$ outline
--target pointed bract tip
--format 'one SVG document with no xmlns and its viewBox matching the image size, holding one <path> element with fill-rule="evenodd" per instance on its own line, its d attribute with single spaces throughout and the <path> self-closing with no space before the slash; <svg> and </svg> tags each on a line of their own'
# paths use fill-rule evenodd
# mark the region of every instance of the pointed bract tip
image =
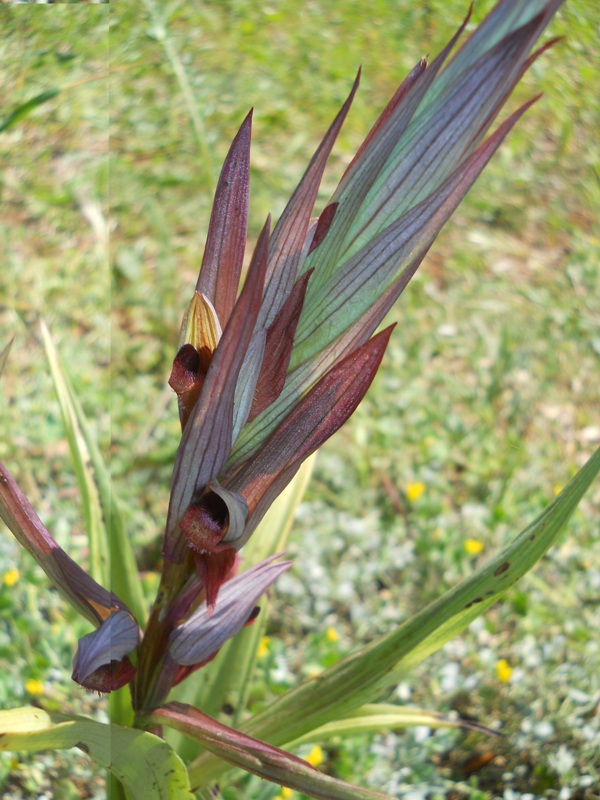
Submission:
<svg viewBox="0 0 600 800">
<path fill-rule="evenodd" d="M 565 38 L 564 36 L 559 36 L 548 40 L 533 52 L 531 54 L 524 63 L 524 68 L 527 69 L 544 53 L 549 49 L 559 42 Z"/>
<path fill-rule="evenodd" d="M 255 260 L 258 256 L 263 257 L 267 257 L 271 234 L 271 214 L 269 213 L 266 218 L 265 223 L 257 239 L 253 253 L 252 260 Z"/>
<path fill-rule="evenodd" d="M 232 142 L 230 153 L 234 148 L 236 144 L 241 143 L 249 150 L 251 138 L 252 128 L 253 108 L 251 108 L 243 120 Z"/>
</svg>

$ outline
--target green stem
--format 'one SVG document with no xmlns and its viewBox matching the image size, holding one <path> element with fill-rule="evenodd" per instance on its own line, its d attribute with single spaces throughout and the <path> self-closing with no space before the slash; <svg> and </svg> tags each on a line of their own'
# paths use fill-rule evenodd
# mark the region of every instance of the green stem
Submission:
<svg viewBox="0 0 600 800">
<path fill-rule="evenodd" d="M 174 602 L 184 585 L 189 574 L 189 559 L 184 563 L 165 563 L 160 584 L 139 650 L 137 670 L 132 686 L 133 708 L 135 712 L 151 709 L 161 704 L 166 698 L 172 686 L 178 666 L 168 656 L 168 646 L 170 634 L 181 615 L 181 608 L 174 607 Z"/>
<path fill-rule="evenodd" d="M 127 726 L 131 726 L 133 719 L 131 696 L 130 688 L 126 686 L 117 691 L 113 691 L 109 697 L 109 715 L 111 723 Z M 127 794 L 125 788 L 115 776 L 109 770 L 107 778 L 107 796 L 108 800 L 127 800 Z"/>
<path fill-rule="evenodd" d="M 107 800 L 127 800 L 127 794 L 125 788 L 109 770 L 107 781 Z"/>
<path fill-rule="evenodd" d="M 206 128 L 195 98 L 194 93 L 184 66 L 172 41 L 168 34 L 166 19 L 153 0 L 143 0 L 153 25 L 152 34 L 164 49 L 178 83 L 186 104 L 201 157 L 204 171 L 207 178 L 211 183 L 215 183 L 214 162 L 210 146 L 208 142 Z"/>
</svg>

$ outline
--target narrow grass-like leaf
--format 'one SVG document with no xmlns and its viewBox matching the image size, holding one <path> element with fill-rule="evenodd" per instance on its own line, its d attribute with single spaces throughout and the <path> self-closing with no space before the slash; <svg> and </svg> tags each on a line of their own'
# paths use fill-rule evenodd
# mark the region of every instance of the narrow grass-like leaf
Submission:
<svg viewBox="0 0 600 800">
<path fill-rule="evenodd" d="M 80 403 L 64 370 L 45 326 L 41 324 L 47 352 L 54 353 L 54 358 L 59 368 L 65 395 L 65 402 L 70 410 L 69 414 L 74 413 L 78 429 L 84 441 L 89 459 L 88 466 L 98 491 L 104 525 L 109 530 L 108 548 L 110 563 L 110 573 L 105 585 L 109 585 L 130 609 L 142 627 L 145 623 L 148 613 L 135 556 L 129 539 L 126 532 L 124 522 L 111 486 L 110 475 L 90 428 Z"/>
<path fill-rule="evenodd" d="M 475 619 L 494 604 L 507 590 L 539 561 L 557 539 L 582 497 L 600 472 L 600 448 L 546 509 L 491 561 L 394 631 L 378 639 L 284 696 L 241 726 L 244 731 L 255 737 L 281 745 L 305 735 L 316 728 L 348 714 L 364 704 L 379 699 L 413 667 L 463 630 Z M 194 764 L 190 773 L 193 784 L 212 781 L 224 771 L 223 766 L 209 756 L 201 756 Z"/>
<path fill-rule="evenodd" d="M 408 708 L 395 705 L 383 703 L 379 704 L 369 704 L 361 707 L 351 714 L 326 724 L 286 745 L 292 750 L 303 744 L 323 741 L 338 737 L 347 737 L 367 733 L 382 732 L 388 730 L 402 730 L 409 727 L 424 726 L 432 729 L 451 728 L 475 731 L 491 736 L 500 736 L 498 732 L 483 725 L 458 718 L 452 719 L 440 713 L 416 708 Z"/>
<path fill-rule="evenodd" d="M 177 8 L 172 4 L 167 5 L 157 3 L 156 0 L 142 0 L 147 12 L 151 25 L 147 34 L 162 45 L 177 81 L 187 108 L 197 142 L 202 164 L 201 174 L 205 175 L 207 182 L 213 178 L 215 162 L 207 134 L 201 107 L 195 95 L 191 80 L 176 45 L 176 39 L 170 35 L 168 27 L 168 16 Z"/>
<path fill-rule="evenodd" d="M 35 96 L 29 100 L 15 108 L 11 113 L 0 122 L 0 133 L 8 129 L 25 117 L 40 105 L 55 97 L 60 93 L 60 89 L 52 89 L 43 92 Z"/>
<path fill-rule="evenodd" d="M 217 787 L 209 787 L 205 788 L 197 789 L 196 788 L 195 793 L 197 800 L 223 800 L 223 796 L 220 792 Z"/>
<path fill-rule="evenodd" d="M 100 499 L 93 473 L 91 458 L 86 442 L 79 425 L 76 412 L 71 400 L 72 391 L 47 327 L 42 320 L 40 324 L 42 336 L 61 413 L 81 498 L 89 549 L 89 570 L 93 578 L 104 586 L 109 586 L 109 551 L 108 536 L 103 517 Z"/>
<path fill-rule="evenodd" d="M 3 349 L 0 353 L 0 377 L 1 377 L 6 365 L 13 342 L 12 338 L 8 343 Z"/>
<path fill-rule="evenodd" d="M 178 756 L 164 741 L 153 734 L 112 724 L 108 725 L 80 716 L 50 713 L 38 708 L 24 707 L 8 711 L 0 711 L 0 751 L 39 751 L 78 748 L 90 756 L 102 766 L 111 771 L 126 788 L 129 800 L 194 800 L 184 764 Z"/>
<path fill-rule="evenodd" d="M 351 785 L 322 773 L 307 762 L 291 754 L 248 736 L 213 719 L 195 708 L 178 703 L 170 703 L 152 713 L 149 721 L 159 724 L 167 724 L 198 740 L 206 749 L 235 766 L 257 775 L 262 778 L 304 793 L 321 800 L 392 800 L 387 795 Z"/>
</svg>

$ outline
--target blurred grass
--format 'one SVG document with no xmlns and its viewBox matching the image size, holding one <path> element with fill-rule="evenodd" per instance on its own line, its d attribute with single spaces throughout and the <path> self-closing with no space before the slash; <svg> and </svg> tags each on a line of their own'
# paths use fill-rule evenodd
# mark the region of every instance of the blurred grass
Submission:
<svg viewBox="0 0 600 800">
<path fill-rule="evenodd" d="M 277 218 L 362 63 L 362 85 L 332 158 L 320 199 L 322 205 L 396 84 L 424 53 L 437 53 L 467 11 L 463 1 L 371 2 L 368 12 L 353 0 L 296 4 L 290 0 L 155 4 L 148 0 L 110 8 L 110 207 L 108 200 L 108 9 L 4 10 L 1 26 L 2 113 L 51 88 L 62 92 L 1 136 L 4 268 L 0 273 L 0 346 L 14 333 L 16 340 L 2 385 L 0 453 L 60 543 L 84 560 L 81 518 L 73 473 L 35 321 L 43 313 L 111 466 L 131 532 L 138 544 L 155 548 L 165 517 L 171 465 L 178 436 L 177 414 L 165 386 L 182 313 L 199 268 L 216 175 L 231 139 L 250 106 L 254 106 L 250 243 L 270 210 Z M 588 455 L 600 434 L 597 415 L 600 297 L 595 209 L 599 206 L 597 130 L 600 122 L 594 5 L 583 0 L 570 0 L 549 31 L 566 37 L 532 67 L 509 107 L 543 89 L 545 94 L 510 137 L 442 235 L 392 315 L 399 322 L 379 377 L 351 423 L 324 449 L 291 546 L 296 569 L 278 583 L 264 685 L 257 686 L 255 702 L 375 635 L 437 595 L 536 514 Z M 439 796 L 448 796 L 450 778 L 463 782 L 462 797 L 511 786 L 523 792 L 591 791 L 579 783 L 587 776 L 600 785 L 597 658 L 600 557 L 595 519 L 598 491 L 578 511 L 563 545 L 465 637 L 425 663 L 400 697 L 433 708 L 458 710 L 503 725 L 508 734 L 489 766 L 469 778 L 460 764 L 489 742 L 459 733 L 368 737 L 328 751 L 328 769 L 402 797 L 402 785 L 435 786 Z M 72 631 L 60 627 L 31 668 L 31 654 L 47 636 L 46 617 L 59 624 L 58 605 L 37 569 L 2 536 L 0 566 L 20 565 L 23 578 L 10 592 L 4 588 L 0 652 L 2 705 L 24 703 L 24 679 L 52 674 L 48 697 L 79 709 L 81 697 L 67 676 L 79 624 L 61 604 Z M 496 659 L 505 658 L 515 669 L 508 685 L 498 682 Z M 275 791 L 249 782 L 248 797 L 274 797 Z M 324 626 L 338 631 L 339 643 L 323 647 Z M 467 539 L 481 543 L 482 555 L 467 554 Z M 109 275 L 104 253 L 109 228 L 112 268 Z M 424 484 L 422 496 L 409 501 L 410 485 Z M 182 88 L 182 72 L 191 94 L 196 120 Z M 475 5 L 477 21 L 493 3 Z M 538 736 L 541 721 L 550 723 L 552 733 Z"/>
<path fill-rule="evenodd" d="M 0 277 L 0 342 L 15 337 L 0 396 L 0 456 L 15 474 L 42 519 L 74 559 L 85 562 L 86 554 L 81 509 L 64 433 L 37 322 L 42 315 L 48 323 L 104 449 L 108 448 L 110 380 L 108 372 L 110 337 L 108 320 L 110 283 L 106 255 L 108 196 L 108 9 L 25 9 L 19 5 L 3 9 L 0 24 L 0 105 L 2 116 L 42 93 L 60 89 L 58 96 L 47 101 L 0 135 L 1 197 L 0 247 L 4 256 Z M 69 686 L 70 665 L 77 639 L 90 628 L 48 588 L 46 576 L 3 530 L 0 545 L 0 708 L 12 707 L 38 701 L 36 682 L 42 681 L 45 702 L 53 708 L 96 714 L 101 704 Z M 35 797 L 46 788 L 54 797 L 63 778 L 69 777 L 80 790 L 79 796 L 102 795 L 103 779 L 86 758 L 73 751 L 66 754 L 3 756 L 0 762 L 0 792 L 3 797 Z M 14 586 L 3 580 L 15 568 L 21 575 Z"/>
</svg>

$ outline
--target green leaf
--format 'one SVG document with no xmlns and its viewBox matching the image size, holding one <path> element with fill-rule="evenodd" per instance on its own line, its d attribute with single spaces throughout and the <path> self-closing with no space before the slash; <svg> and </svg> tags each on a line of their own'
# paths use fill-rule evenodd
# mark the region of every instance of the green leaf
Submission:
<svg viewBox="0 0 600 800">
<path fill-rule="evenodd" d="M 466 628 L 471 622 L 498 601 L 506 591 L 538 562 L 557 539 L 581 499 L 600 471 L 600 448 L 546 509 L 491 561 L 395 630 L 380 638 L 280 698 L 241 727 L 252 736 L 280 745 L 293 741 L 321 726 L 347 715 L 365 703 L 377 700 L 398 682 L 409 670 Z M 227 769 L 212 757 L 203 754 L 190 769 L 190 777 L 193 785 L 215 780 Z"/>
<path fill-rule="evenodd" d="M 196 789 L 195 793 L 198 800 L 223 800 L 223 796 L 216 787 L 206 787 L 208 788 Z"/>
<path fill-rule="evenodd" d="M 109 585 L 109 570 L 108 537 L 103 518 L 101 504 L 92 469 L 90 453 L 78 422 L 77 415 L 71 399 L 72 391 L 47 327 L 42 320 L 40 327 L 55 389 L 59 403 L 81 498 L 89 547 L 89 572 L 96 581 L 105 586 Z"/>
<path fill-rule="evenodd" d="M 112 724 L 106 725 L 84 717 L 47 712 L 31 706 L 0 712 L 0 751 L 34 751 L 77 747 L 89 755 L 102 766 L 111 771 L 125 787 L 131 800 L 194 800 L 184 764 L 174 751 L 161 739 L 149 733 Z"/>
<path fill-rule="evenodd" d="M 180 39 L 175 35 L 171 36 L 168 26 L 170 15 L 174 13 L 177 4 L 160 4 L 153 0 L 142 0 L 146 11 L 147 35 L 161 44 L 164 50 L 178 84 L 188 112 L 197 143 L 201 162 L 201 173 L 206 176 L 207 182 L 212 182 L 215 161 L 211 145 L 207 136 L 203 113 L 204 106 L 199 102 L 194 91 L 191 78 L 186 69 L 187 60 L 181 58 L 178 49 Z"/>
<path fill-rule="evenodd" d="M 143 628 L 148 614 L 135 558 L 116 499 L 112 492 L 110 475 L 95 441 L 82 408 L 62 365 L 47 328 L 42 321 L 42 333 L 56 391 L 59 399 L 82 497 L 86 519 L 89 514 L 96 524 L 100 514 L 99 541 L 95 549 L 99 557 L 110 559 L 109 571 L 103 583 L 111 588 L 129 607 L 139 623 Z M 92 555 L 92 540 L 90 536 L 90 552 Z M 86 507 L 89 502 L 94 507 Z"/>
<path fill-rule="evenodd" d="M 60 93 L 60 89 L 51 89 L 37 95 L 19 106 L 15 109 L 2 121 L 0 121 L 0 133 L 11 127 L 26 116 L 33 110 L 40 105 L 55 97 Z"/>
<path fill-rule="evenodd" d="M 213 719 L 195 708 L 178 703 L 170 703 L 152 713 L 150 721 L 160 724 L 167 724 L 200 741 L 205 748 L 234 765 L 265 779 L 310 795 L 318 800 L 392 800 L 389 796 L 375 791 L 361 788 L 321 773 L 307 762 L 291 754 L 248 736 Z"/>
<path fill-rule="evenodd" d="M 0 353 L 0 376 L 1 376 L 7 363 L 10 351 L 13 342 L 12 338 L 8 343 L 3 349 Z"/>
<path fill-rule="evenodd" d="M 286 746 L 293 750 L 302 744 L 326 740 L 336 737 L 353 736 L 360 734 L 388 730 L 400 730 L 408 727 L 425 726 L 432 729 L 445 728 L 458 728 L 472 730 L 498 737 L 497 732 L 485 726 L 458 718 L 452 719 L 439 713 L 417 708 L 408 708 L 390 704 L 367 704 L 347 716 L 326 724 L 295 740 Z"/>
</svg>

